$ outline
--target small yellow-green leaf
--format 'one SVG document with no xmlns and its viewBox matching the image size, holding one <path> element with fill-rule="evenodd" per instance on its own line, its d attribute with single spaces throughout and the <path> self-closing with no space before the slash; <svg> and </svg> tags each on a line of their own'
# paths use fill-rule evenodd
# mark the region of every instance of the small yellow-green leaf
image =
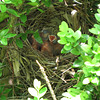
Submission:
<svg viewBox="0 0 100 100">
<path fill-rule="evenodd" d="M 67 32 L 68 30 L 68 24 L 64 21 L 63 20 L 60 26 L 59 25 L 59 30 L 62 32 Z"/>
</svg>

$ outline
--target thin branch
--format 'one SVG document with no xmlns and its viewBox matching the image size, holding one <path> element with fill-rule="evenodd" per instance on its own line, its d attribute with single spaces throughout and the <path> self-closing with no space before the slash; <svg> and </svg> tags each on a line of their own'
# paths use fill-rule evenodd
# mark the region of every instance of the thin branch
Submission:
<svg viewBox="0 0 100 100">
<path fill-rule="evenodd" d="M 43 67 L 42 66 L 37 59 L 36 62 L 39 66 L 42 74 L 43 74 L 45 80 L 51 93 L 53 100 L 57 100 L 56 97 L 56 96 L 53 90 L 49 80 L 45 72 Z"/>
</svg>

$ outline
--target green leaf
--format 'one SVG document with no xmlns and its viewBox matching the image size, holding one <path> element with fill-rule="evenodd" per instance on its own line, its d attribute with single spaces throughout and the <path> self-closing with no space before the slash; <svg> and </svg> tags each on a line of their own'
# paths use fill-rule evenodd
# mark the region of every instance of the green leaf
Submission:
<svg viewBox="0 0 100 100">
<path fill-rule="evenodd" d="M 76 55 L 80 55 L 80 52 L 75 48 L 74 47 L 71 51 L 72 54 Z"/>
<path fill-rule="evenodd" d="M 4 0 L 6 4 L 10 4 L 11 2 L 11 0 Z"/>
<path fill-rule="evenodd" d="M 94 57 L 98 60 L 100 60 L 100 54 L 96 54 Z"/>
<path fill-rule="evenodd" d="M 9 92 L 13 89 L 5 89 L 3 93 L 4 94 L 10 93 Z"/>
<path fill-rule="evenodd" d="M 19 39 L 16 40 L 16 44 L 19 48 L 23 48 L 23 42 Z"/>
<path fill-rule="evenodd" d="M 97 28 L 93 28 L 88 30 L 90 31 L 90 32 L 96 35 L 99 35 L 100 34 L 100 30 L 99 32 Z"/>
<path fill-rule="evenodd" d="M 2 13 L 6 12 L 7 8 L 6 9 L 6 5 L 0 5 L 0 9 Z"/>
<path fill-rule="evenodd" d="M 21 38 L 23 41 L 27 39 L 27 34 L 26 33 L 22 35 Z"/>
<path fill-rule="evenodd" d="M 66 38 L 64 37 L 60 37 L 60 40 L 58 40 L 58 43 L 62 44 L 66 44 L 67 42 Z"/>
<path fill-rule="evenodd" d="M 100 15 L 100 9 L 97 9 L 97 11 Z M 100 4 L 99 3 L 99 5 L 100 5 Z"/>
<path fill-rule="evenodd" d="M 63 0 L 59 0 L 59 2 L 63 2 Z"/>
<path fill-rule="evenodd" d="M 44 13 L 45 11 L 41 9 L 37 8 L 41 13 Z"/>
<path fill-rule="evenodd" d="M 0 37 L 4 36 L 8 33 L 9 29 L 6 29 L 0 32 Z"/>
<path fill-rule="evenodd" d="M 3 92 L 4 88 L 4 86 L 0 86 L 0 94 Z M 2 84 L 0 85 L 5 85 L 3 84 Z"/>
<path fill-rule="evenodd" d="M 97 72 L 96 70 L 96 75 L 99 76 L 100 76 L 100 68 Z"/>
<path fill-rule="evenodd" d="M 7 45 L 8 44 L 7 39 L 8 38 L 2 38 L 0 42 L 2 43 L 0 44 Z"/>
<path fill-rule="evenodd" d="M 29 0 L 32 2 L 36 2 L 36 0 Z"/>
<path fill-rule="evenodd" d="M 93 50 L 96 51 L 97 51 L 98 47 L 99 47 L 98 43 L 95 43 L 93 46 Z"/>
<path fill-rule="evenodd" d="M 62 32 L 67 32 L 68 30 L 68 24 L 64 21 L 62 21 L 60 27 L 59 25 L 59 30 Z"/>
<path fill-rule="evenodd" d="M 81 43 L 81 48 L 84 52 L 89 53 L 91 52 L 91 47 L 88 45 L 84 43 Z"/>
<path fill-rule="evenodd" d="M 10 16 L 6 13 L 0 13 L 0 22 L 1 22 L 5 19 L 9 17 Z"/>
<path fill-rule="evenodd" d="M 28 90 L 29 93 L 33 96 L 37 97 L 38 95 L 37 90 L 31 87 L 29 87 Z"/>
<path fill-rule="evenodd" d="M 2 75 L 2 69 L 0 69 L 0 78 Z"/>
<path fill-rule="evenodd" d="M 6 96 L 5 95 L 1 95 L 0 98 L 0 100 L 7 100 Z"/>
<path fill-rule="evenodd" d="M 8 33 L 5 37 L 6 38 L 8 38 L 15 37 L 17 34 Z"/>
<path fill-rule="evenodd" d="M 85 92 L 87 91 L 83 91 L 80 95 L 81 100 L 86 100 L 90 97 L 88 96 L 90 95 Z M 91 99 L 89 99 L 89 100 L 90 100 Z"/>
<path fill-rule="evenodd" d="M 46 93 L 47 89 L 47 87 L 43 87 L 43 88 L 39 90 L 39 97 L 41 97 Z"/>
<path fill-rule="evenodd" d="M 73 43 L 71 42 L 75 42 L 75 39 L 72 37 L 66 37 L 67 41 Z"/>
<path fill-rule="evenodd" d="M 56 34 L 60 37 L 62 37 L 66 36 L 67 33 L 65 32 L 59 32 Z"/>
<path fill-rule="evenodd" d="M 100 14 L 96 13 L 95 16 L 96 20 L 100 22 Z"/>
<path fill-rule="evenodd" d="M 66 50 L 70 50 L 72 47 L 70 43 L 68 43 L 64 45 L 64 49 Z"/>
<path fill-rule="evenodd" d="M 91 83 L 92 83 L 97 86 L 98 85 L 100 81 L 98 77 L 92 77 L 91 79 Z"/>
<path fill-rule="evenodd" d="M 35 39 L 38 43 L 42 44 L 43 42 L 38 32 L 37 31 L 33 34 Z"/>
<path fill-rule="evenodd" d="M 16 16 L 17 17 L 21 17 L 17 14 L 19 13 L 13 9 L 8 9 L 7 7 L 7 11 L 12 14 Z"/>
<path fill-rule="evenodd" d="M 81 31 L 77 30 L 73 35 L 73 37 L 76 39 L 74 40 L 78 40 L 81 36 Z"/>
<path fill-rule="evenodd" d="M 100 31 L 100 25 L 98 24 L 94 24 L 94 27 Z"/>
<path fill-rule="evenodd" d="M 71 95 L 75 97 L 76 96 L 80 94 L 81 92 L 81 90 L 80 89 L 70 88 L 69 87 L 68 91 Z"/>
<path fill-rule="evenodd" d="M 86 90 L 90 91 L 91 93 L 94 89 L 93 85 L 89 84 L 91 85 L 87 85 L 86 88 Z"/>
<path fill-rule="evenodd" d="M 21 22 L 25 23 L 27 20 L 27 16 L 26 15 L 22 15 L 20 16 Z"/>
<path fill-rule="evenodd" d="M 51 0 L 45 0 L 41 1 L 46 5 L 44 6 L 50 7 L 51 3 Z"/>
<path fill-rule="evenodd" d="M 83 81 L 83 84 L 89 84 L 90 83 L 90 79 L 89 78 L 85 78 Z"/>
<path fill-rule="evenodd" d="M 68 51 L 63 48 L 61 51 L 61 53 L 65 53 L 66 54 L 70 52 L 70 50 L 68 50 Z"/>
<path fill-rule="evenodd" d="M 18 6 L 22 4 L 23 1 L 21 0 L 9 0 L 13 3 L 11 4 L 14 4 L 14 6 Z"/>
<path fill-rule="evenodd" d="M 80 67 L 84 64 L 83 61 L 76 59 L 78 60 L 75 60 L 74 64 L 73 62 L 73 67 L 78 68 L 76 67 Z"/>
<path fill-rule="evenodd" d="M 34 100 L 39 100 L 38 97 L 34 97 Z"/>
<path fill-rule="evenodd" d="M 90 36 L 88 39 L 88 44 L 91 48 L 92 46 L 92 38 Z"/>
<path fill-rule="evenodd" d="M 41 86 L 41 82 L 36 79 L 34 79 L 34 86 L 38 91 Z"/>
<path fill-rule="evenodd" d="M 86 61 L 84 64 L 87 66 L 94 66 L 94 64 L 90 63 L 92 62 Z"/>
<path fill-rule="evenodd" d="M 27 4 L 33 6 L 35 6 L 40 5 L 36 2 L 28 2 Z"/>
</svg>

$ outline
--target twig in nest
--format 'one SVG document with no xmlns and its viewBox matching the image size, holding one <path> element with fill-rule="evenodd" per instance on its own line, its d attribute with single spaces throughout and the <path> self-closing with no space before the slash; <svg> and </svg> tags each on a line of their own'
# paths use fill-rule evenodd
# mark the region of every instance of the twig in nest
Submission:
<svg viewBox="0 0 100 100">
<path fill-rule="evenodd" d="M 52 96 L 53 100 L 57 100 L 56 97 L 56 96 L 53 90 L 49 80 L 44 70 L 44 69 L 38 61 L 37 59 L 36 62 L 39 66 L 41 71 L 41 72 L 43 75 L 47 84 Z"/>
</svg>

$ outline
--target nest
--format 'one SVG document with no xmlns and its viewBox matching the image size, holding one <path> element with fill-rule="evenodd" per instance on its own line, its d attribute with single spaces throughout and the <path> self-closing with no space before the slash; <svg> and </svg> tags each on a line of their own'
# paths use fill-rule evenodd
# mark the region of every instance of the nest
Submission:
<svg viewBox="0 0 100 100">
<path fill-rule="evenodd" d="M 15 54 L 10 51 L 10 56 L 12 59 L 17 58 L 16 56 L 13 56 L 17 53 L 18 59 L 17 59 L 19 64 L 17 67 L 19 66 L 18 71 L 15 75 L 17 78 L 18 84 L 24 85 L 23 86 L 23 91 L 24 95 L 28 95 L 28 94 L 27 90 L 29 86 L 33 87 L 33 80 L 36 78 L 42 82 L 42 84 L 44 84 L 46 83 L 44 78 L 42 74 L 38 64 L 37 65 L 36 60 L 42 65 L 45 70 L 47 76 L 57 97 L 57 100 L 60 100 L 61 96 L 61 94 L 69 88 L 73 86 L 76 82 L 75 80 L 69 80 L 74 77 L 72 76 L 75 74 L 75 70 L 71 68 L 71 66 L 77 57 L 77 56 L 70 54 L 63 54 L 57 55 L 52 57 L 43 55 L 40 51 L 33 49 L 28 39 L 24 42 L 24 46 L 23 49 L 20 49 L 13 45 L 14 46 L 12 50 L 13 50 L 16 52 Z M 63 20 L 67 22 L 70 28 L 71 27 L 75 32 L 81 25 L 82 29 L 83 34 L 84 33 L 88 33 L 88 27 L 91 27 L 91 25 L 85 23 L 90 22 L 88 23 L 92 22 L 87 18 L 87 16 L 84 18 L 85 15 L 82 10 L 78 10 L 81 8 L 78 6 L 74 6 L 76 7 L 70 6 L 68 7 L 64 5 L 63 6 L 58 4 L 57 4 L 49 8 L 47 8 L 42 6 L 41 8 L 45 11 L 42 14 L 39 10 L 35 9 L 31 12 L 29 13 L 28 18 L 27 25 L 27 29 L 30 30 L 36 31 L 38 28 L 39 32 L 42 31 L 43 28 L 50 28 L 48 29 L 52 30 L 52 34 L 57 34 L 57 33 L 59 30 L 59 26 Z M 52 100 L 50 92 L 48 91 L 46 95 L 44 96 L 49 99 L 47 100 Z M 74 9 L 76 12 L 76 14 L 75 15 L 71 15 L 71 13 Z M 25 33 L 25 29 L 21 28 L 24 30 Z M 26 99 L 25 97 L 24 99 Z"/>
</svg>

